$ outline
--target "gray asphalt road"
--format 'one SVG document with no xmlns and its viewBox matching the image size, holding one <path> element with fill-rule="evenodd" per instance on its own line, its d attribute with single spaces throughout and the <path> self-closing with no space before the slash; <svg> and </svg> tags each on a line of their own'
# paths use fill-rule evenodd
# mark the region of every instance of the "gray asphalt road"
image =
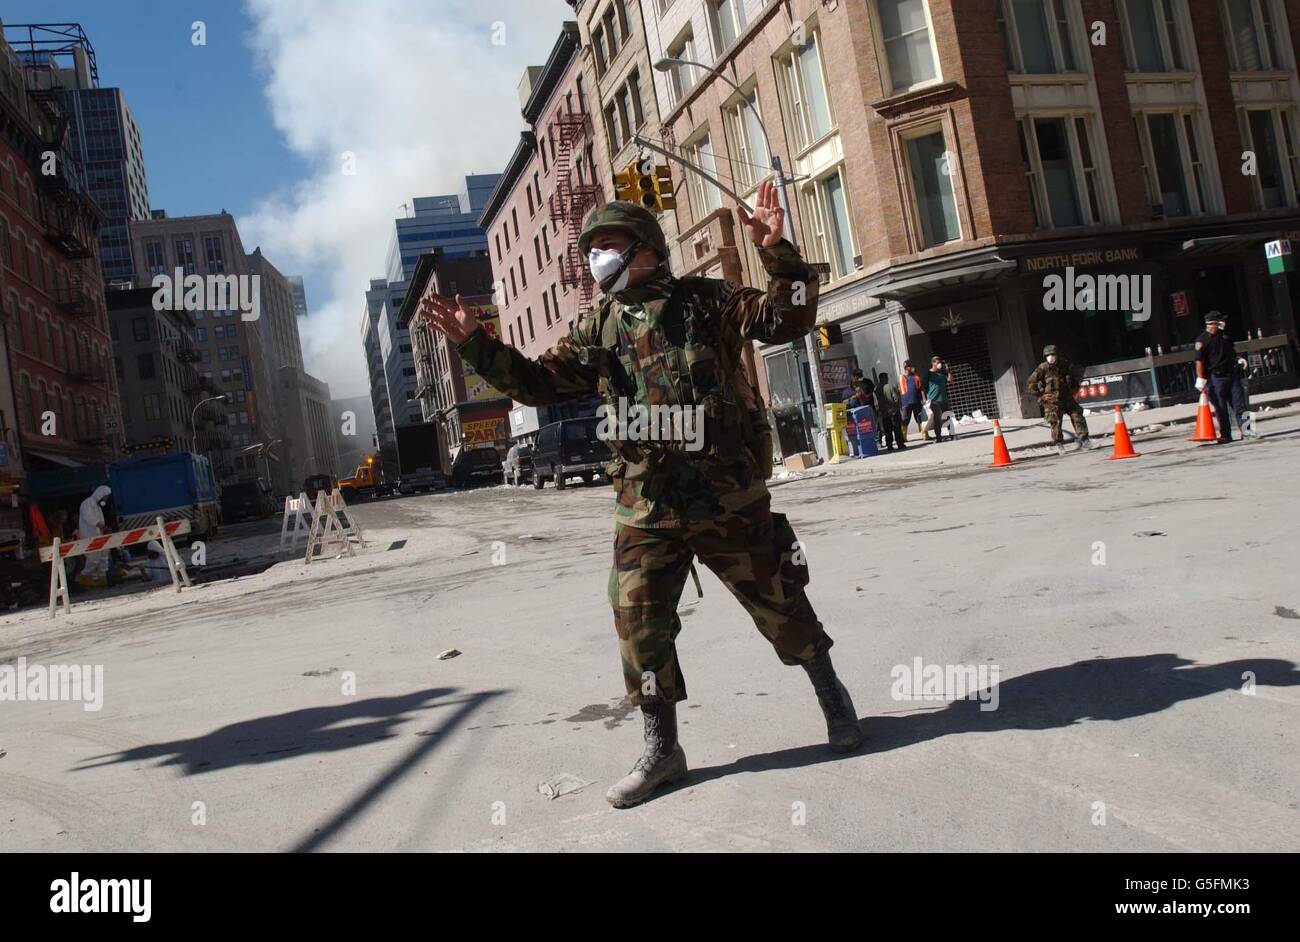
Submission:
<svg viewBox="0 0 1300 942">
<path fill-rule="evenodd" d="M 357 507 L 369 545 L 358 557 L 284 563 L 243 579 L 86 606 L 51 623 L 41 613 L 0 620 L 0 660 L 103 665 L 103 709 L 72 703 L 0 702 L 0 849 L 943 850 L 1299 850 L 1300 589 L 1293 574 L 1298 540 L 1293 478 L 1300 452 L 1300 419 L 1262 421 L 1260 442 L 1196 449 L 1179 428 L 1137 436 L 1141 459 L 1111 463 L 1103 451 L 1064 456 L 1030 448 L 1010 470 L 987 471 L 987 439 L 933 447 L 777 485 L 772 494 L 808 548 L 814 605 L 836 641 L 834 656 L 863 719 L 867 748 L 842 758 L 823 749 L 824 727 L 804 673 L 782 666 L 722 586 L 705 571 L 703 600 L 687 587 L 679 646 L 692 697 L 681 706 L 683 744 L 694 772 L 687 783 L 637 810 L 612 811 L 601 796 L 639 754 L 639 719 L 625 703 L 605 588 L 612 534 L 608 488 L 489 490 L 407 498 Z M 975 699 L 913 699 L 902 677 L 919 668 L 981 668 L 997 681 L 995 710 Z"/>
</svg>

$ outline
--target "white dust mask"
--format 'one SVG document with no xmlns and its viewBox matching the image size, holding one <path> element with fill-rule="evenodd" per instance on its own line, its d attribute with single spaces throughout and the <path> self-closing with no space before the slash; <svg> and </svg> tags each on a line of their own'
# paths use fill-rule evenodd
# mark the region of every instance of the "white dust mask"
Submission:
<svg viewBox="0 0 1300 942">
<path fill-rule="evenodd" d="M 605 293 L 615 293 L 625 288 L 630 278 L 629 263 L 640 247 L 640 243 L 634 243 L 622 252 L 610 249 L 591 249 L 588 256 L 589 268 L 593 277 Z"/>
</svg>

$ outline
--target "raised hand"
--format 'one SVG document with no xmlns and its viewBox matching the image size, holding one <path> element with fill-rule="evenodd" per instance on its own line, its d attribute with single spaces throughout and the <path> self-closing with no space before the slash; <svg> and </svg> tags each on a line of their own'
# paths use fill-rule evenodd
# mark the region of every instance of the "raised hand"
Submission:
<svg viewBox="0 0 1300 942">
<path fill-rule="evenodd" d="M 427 296 L 430 305 L 421 308 L 430 326 L 445 336 L 454 343 L 460 344 L 467 340 L 479 327 L 479 323 L 473 314 L 467 307 L 461 295 L 457 294 L 454 302 L 435 294 Z"/>
<path fill-rule="evenodd" d="M 756 207 L 751 215 L 742 204 L 737 206 L 736 211 L 742 228 L 753 243 L 760 246 L 773 246 L 783 238 L 785 213 L 781 206 L 776 188 L 772 181 L 766 180 L 760 184 L 756 198 Z"/>
</svg>

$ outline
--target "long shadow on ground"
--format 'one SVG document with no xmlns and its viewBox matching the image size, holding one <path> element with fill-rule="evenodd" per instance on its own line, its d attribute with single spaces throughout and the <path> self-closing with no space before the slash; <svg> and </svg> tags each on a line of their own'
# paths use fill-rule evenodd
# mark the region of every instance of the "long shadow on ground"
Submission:
<svg viewBox="0 0 1300 942">
<path fill-rule="evenodd" d="M 728 764 L 692 769 L 687 786 L 741 772 L 796 768 L 873 753 L 880 753 L 955 734 L 1012 730 L 1046 730 L 1071 726 L 1086 722 L 1117 721 L 1162 711 L 1181 701 L 1243 688 L 1248 671 L 1256 685 L 1282 687 L 1300 685 L 1300 671 L 1293 662 L 1277 659 L 1246 659 L 1201 666 L 1168 652 L 1141 656 L 1091 659 L 1006 679 L 998 685 L 998 709 L 985 711 L 977 699 L 952 701 L 942 709 L 903 716 L 865 717 L 862 723 L 867 745 L 856 754 L 833 754 L 821 743 L 747 756 Z"/>
</svg>

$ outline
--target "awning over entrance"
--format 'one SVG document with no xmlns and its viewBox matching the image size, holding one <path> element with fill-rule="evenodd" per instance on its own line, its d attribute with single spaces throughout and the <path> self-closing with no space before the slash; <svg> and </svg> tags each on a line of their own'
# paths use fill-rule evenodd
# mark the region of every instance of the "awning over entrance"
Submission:
<svg viewBox="0 0 1300 942">
<path fill-rule="evenodd" d="M 965 253 L 959 256 L 933 259 L 887 269 L 867 281 L 871 296 L 896 301 L 950 288 L 970 286 L 992 282 L 1017 269 L 1017 261 L 1004 259 L 991 251 Z"/>
<path fill-rule="evenodd" d="M 24 456 L 28 458 L 34 457 L 58 466 L 72 468 L 82 467 L 84 463 L 55 454 L 42 452 L 29 449 L 24 449 Z"/>
<path fill-rule="evenodd" d="M 1235 252 L 1260 247 L 1269 240 L 1262 236 L 1254 235 L 1228 235 L 1184 240 L 1174 254 L 1181 258 L 1215 255 L 1227 252 Z"/>
</svg>

